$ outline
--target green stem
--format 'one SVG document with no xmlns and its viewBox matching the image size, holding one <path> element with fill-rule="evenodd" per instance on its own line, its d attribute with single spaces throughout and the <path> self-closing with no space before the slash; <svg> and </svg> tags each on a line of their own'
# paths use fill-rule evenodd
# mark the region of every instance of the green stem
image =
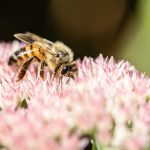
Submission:
<svg viewBox="0 0 150 150">
<path fill-rule="evenodd" d="M 94 137 L 93 135 L 91 138 L 92 150 L 102 150 L 102 148 L 100 144 L 101 143 L 97 143 L 95 138 Z"/>
</svg>

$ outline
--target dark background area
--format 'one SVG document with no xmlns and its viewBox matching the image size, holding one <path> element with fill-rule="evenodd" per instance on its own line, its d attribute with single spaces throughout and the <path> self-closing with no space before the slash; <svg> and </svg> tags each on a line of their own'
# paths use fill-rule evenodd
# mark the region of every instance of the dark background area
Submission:
<svg viewBox="0 0 150 150">
<path fill-rule="evenodd" d="M 8 1 L 10 0 L 0 1 L 0 39 L 8 41 L 9 40 L 13 40 L 13 34 L 15 33 L 27 31 L 31 31 L 36 33 L 38 34 L 42 34 L 46 36 L 45 26 L 46 14 L 46 7 L 48 3 L 48 0 L 28 0 L 22 1 L 18 0 Z"/>
<path fill-rule="evenodd" d="M 83 1 L 77 0 L 27 0 L 23 1 L 17 0 L 6 0 L 0 2 L 0 40 L 9 41 L 14 39 L 13 34 L 15 33 L 29 31 L 40 35 L 52 41 L 59 40 L 63 41 L 67 45 L 71 47 L 75 53 L 76 58 L 77 57 L 89 56 L 96 57 L 100 52 L 105 56 L 117 55 L 119 49 L 118 44 L 124 34 L 124 32 L 126 29 L 136 17 L 136 7 L 138 3 L 138 0 L 81 0 Z"/>
</svg>

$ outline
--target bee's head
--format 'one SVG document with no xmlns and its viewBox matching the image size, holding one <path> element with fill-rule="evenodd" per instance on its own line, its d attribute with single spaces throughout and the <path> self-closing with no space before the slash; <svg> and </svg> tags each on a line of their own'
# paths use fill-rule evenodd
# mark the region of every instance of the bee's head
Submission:
<svg viewBox="0 0 150 150">
<path fill-rule="evenodd" d="M 77 74 L 78 70 L 77 65 L 74 63 L 69 63 L 67 64 L 63 64 L 60 68 L 59 72 L 61 76 L 66 76 L 72 78 L 74 78 L 74 75 Z"/>
</svg>

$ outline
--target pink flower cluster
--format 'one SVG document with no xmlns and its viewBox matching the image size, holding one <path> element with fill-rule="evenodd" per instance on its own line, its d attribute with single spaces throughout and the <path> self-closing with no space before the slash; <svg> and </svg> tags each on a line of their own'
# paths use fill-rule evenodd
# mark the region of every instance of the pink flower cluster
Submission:
<svg viewBox="0 0 150 150">
<path fill-rule="evenodd" d="M 150 149 L 150 79 L 143 74 L 141 74 L 132 66 L 127 62 L 121 61 L 116 63 L 113 58 L 107 59 L 109 58 L 104 59 L 102 55 L 101 55 L 95 59 L 85 57 L 82 62 L 77 61 L 79 72 L 77 77 L 73 80 L 71 79 L 67 85 L 66 82 L 67 78 L 63 78 L 62 85 L 61 87 L 57 80 L 51 81 L 49 71 L 45 72 L 46 79 L 44 81 L 36 78 L 36 64 L 31 65 L 25 77 L 22 81 L 16 82 L 18 69 L 7 65 L 8 57 L 21 45 L 15 41 L 12 43 L 1 43 L 0 46 L 0 148 L 14 150 L 84 150 L 91 140 L 96 150 L 146 150 Z"/>
</svg>

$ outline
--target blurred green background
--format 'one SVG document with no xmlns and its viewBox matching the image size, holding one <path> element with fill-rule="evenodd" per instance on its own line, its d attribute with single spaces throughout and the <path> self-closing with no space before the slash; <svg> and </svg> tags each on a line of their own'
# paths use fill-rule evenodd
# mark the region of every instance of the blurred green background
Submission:
<svg viewBox="0 0 150 150">
<path fill-rule="evenodd" d="M 140 0 L 138 5 L 137 8 L 138 12 L 137 10 L 136 18 L 137 18 L 135 23 L 136 25 L 133 24 L 132 28 L 129 29 L 128 33 L 125 38 L 125 40 L 122 40 L 123 44 L 122 42 L 121 50 L 118 55 L 119 60 L 120 59 L 124 59 L 129 61 L 137 67 L 140 71 L 145 72 L 150 75 L 150 35 L 150 1 L 148 0 L 143 0 L 145 1 Z"/>
<path fill-rule="evenodd" d="M 82 58 L 85 56 L 97 57 L 101 52 L 105 56 L 114 56 L 118 60 L 123 59 L 128 60 L 131 64 L 135 65 L 137 69 L 150 75 L 150 63 L 149 59 L 150 53 L 150 8 L 150 0 L 27 0 L 23 1 L 17 0 L 10 1 L 6 0 L 0 2 L 0 40 L 10 41 L 14 39 L 13 34 L 15 33 L 29 31 L 40 35 L 52 41 L 60 40 L 72 48 L 75 54 L 75 58 Z"/>
</svg>

